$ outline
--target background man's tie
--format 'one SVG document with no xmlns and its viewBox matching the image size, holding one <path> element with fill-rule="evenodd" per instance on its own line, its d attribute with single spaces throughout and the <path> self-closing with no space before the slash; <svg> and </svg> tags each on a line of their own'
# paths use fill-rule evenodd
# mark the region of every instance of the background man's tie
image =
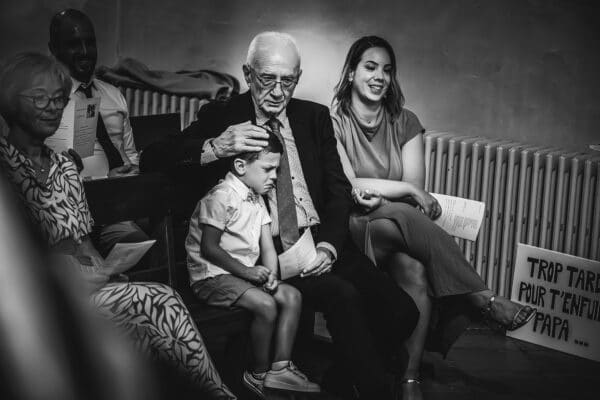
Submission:
<svg viewBox="0 0 600 400">
<path fill-rule="evenodd" d="M 98 109 L 97 111 L 98 115 L 97 123 L 96 136 L 106 155 L 110 169 L 108 170 L 125 165 L 121 156 L 108 135 L 105 125 Z M 92 83 L 86 87 L 82 85 L 77 89 L 82 92 L 83 92 L 88 99 L 93 97 L 92 94 Z"/>
<path fill-rule="evenodd" d="M 272 132 L 278 137 L 282 144 L 284 150 L 281 156 L 280 164 L 276 184 L 276 190 L 277 208 L 279 227 L 279 234 L 283 249 L 286 250 L 294 244 L 299 238 L 299 233 L 297 215 L 290 170 L 285 142 L 280 132 L 280 123 L 276 118 L 272 118 L 266 123 Z"/>
</svg>

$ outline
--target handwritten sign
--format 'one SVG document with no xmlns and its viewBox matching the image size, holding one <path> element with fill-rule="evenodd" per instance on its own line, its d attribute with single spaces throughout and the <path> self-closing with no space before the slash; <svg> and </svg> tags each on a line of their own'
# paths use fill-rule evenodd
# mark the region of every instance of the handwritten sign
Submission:
<svg viewBox="0 0 600 400">
<path fill-rule="evenodd" d="M 513 281 L 511 300 L 537 308 L 537 312 L 532 322 L 513 332 L 506 333 L 509 336 L 600 362 L 600 262 L 522 244 L 518 244 Z"/>
</svg>

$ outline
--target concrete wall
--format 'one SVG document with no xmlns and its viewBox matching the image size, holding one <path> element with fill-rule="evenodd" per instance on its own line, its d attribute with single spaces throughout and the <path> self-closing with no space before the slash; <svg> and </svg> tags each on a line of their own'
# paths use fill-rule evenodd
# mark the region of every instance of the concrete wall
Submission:
<svg viewBox="0 0 600 400">
<path fill-rule="evenodd" d="M 285 30 L 296 36 L 302 53 L 303 75 L 296 92 L 298 96 L 329 104 L 345 54 L 353 40 L 365 34 L 378 34 L 388 39 L 396 49 L 401 83 L 407 99 L 407 107 L 415 111 L 427 129 L 518 140 L 583 150 L 591 143 L 600 142 L 597 130 L 600 125 L 600 76 L 599 36 L 596 28 L 594 2 L 566 0 L 426 0 L 418 2 L 401 0 L 281 0 L 277 1 L 221 0 L 159 0 L 56 1 L 23 0 L 2 6 L 0 17 L 0 49 L 4 55 L 25 47 L 44 51 L 49 17 L 57 10 L 68 5 L 78 7 L 91 16 L 96 25 L 101 63 L 112 64 L 120 56 L 135 57 L 153 68 L 172 70 L 210 68 L 230 73 L 242 80 L 241 69 L 248 43 L 254 34 L 264 30 Z"/>
</svg>

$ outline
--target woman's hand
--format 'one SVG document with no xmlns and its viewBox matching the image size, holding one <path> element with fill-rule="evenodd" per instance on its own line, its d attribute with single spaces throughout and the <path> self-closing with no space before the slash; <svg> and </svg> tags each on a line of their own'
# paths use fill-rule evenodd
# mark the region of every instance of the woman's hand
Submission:
<svg viewBox="0 0 600 400">
<path fill-rule="evenodd" d="M 122 166 L 111 169 L 108 173 L 108 177 L 114 177 L 127 176 L 139 174 L 139 167 L 131 164 L 125 164 Z"/>
<path fill-rule="evenodd" d="M 50 259 L 52 264 L 56 266 L 56 271 L 60 274 L 63 279 L 69 280 L 78 283 L 84 294 L 89 296 L 104 286 L 109 280 L 109 275 L 95 264 L 91 257 L 82 255 L 76 256 L 72 254 L 58 253 L 53 253 Z"/>
<path fill-rule="evenodd" d="M 382 205 L 388 201 L 377 191 L 368 189 L 364 190 L 354 188 L 352 191 L 352 195 L 355 203 L 362 207 L 364 211 L 368 213 L 378 208 Z"/>
<path fill-rule="evenodd" d="M 109 275 L 102 271 L 94 271 L 90 272 L 82 272 L 82 276 L 85 283 L 85 289 L 88 294 L 92 294 L 100 289 L 108 283 L 109 279 Z"/>
<path fill-rule="evenodd" d="M 425 191 L 419 188 L 415 188 L 413 192 L 412 196 L 419 205 L 421 211 L 431 219 L 434 220 L 438 218 L 441 215 L 442 211 L 441 207 L 436 199 L 432 195 Z"/>
<path fill-rule="evenodd" d="M 75 165 L 79 174 L 80 173 L 84 168 L 83 161 L 82 163 L 82 159 L 80 156 L 76 151 L 72 149 L 64 150 L 61 154 L 65 156 L 71 160 Z"/>
</svg>

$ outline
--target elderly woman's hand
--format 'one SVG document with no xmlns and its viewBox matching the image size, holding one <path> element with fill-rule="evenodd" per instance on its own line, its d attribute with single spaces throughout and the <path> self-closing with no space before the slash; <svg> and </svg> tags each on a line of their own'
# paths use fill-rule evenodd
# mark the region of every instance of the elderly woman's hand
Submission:
<svg viewBox="0 0 600 400">
<path fill-rule="evenodd" d="M 65 156 L 71 160 L 75 165 L 79 174 L 80 173 L 84 168 L 83 161 L 82 163 L 82 159 L 80 156 L 76 151 L 72 149 L 68 149 L 68 150 L 62 152 L 61 154 Z"/>
<path fill-rule="evenodd" d="M 125 164 L 122 166 L 111 169 L 108 173 L 108 176 L 111 177 L 127 176 L 140 174 L 139 173 L 139 167 L 135 165 L 129 164 Z"/>
<path fill-rule="evenodd" d="M 367 213 L 372 211 L 387 203 L 387 200 L 377 191 L 368 189 L 362 190 L 355 187 L 352 191 L 352 195 L 355 203 L 362 207 Z"/>
</svg>

